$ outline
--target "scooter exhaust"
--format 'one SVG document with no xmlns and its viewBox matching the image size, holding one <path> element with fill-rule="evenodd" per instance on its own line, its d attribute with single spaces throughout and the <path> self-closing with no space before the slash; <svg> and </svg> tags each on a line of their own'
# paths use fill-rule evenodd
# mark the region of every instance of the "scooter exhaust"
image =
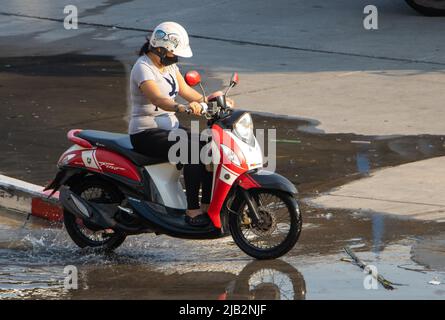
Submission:
<svg viewBox="0 0 445 320">
<path fill-rule="evenodd" d="M 128 214 L 130 214 L 131 209 L 125 208 L 115 204 L 103 204 L 88 202 L 77 195 L 64 186 L 60 190 L 60 194 L 59 199 L 64 209 L 75 215 L 77 217 L 87 221 L 90 225 L 94 225 L 99 229 L 112 229 L 119 230 L 128 234 L 137 234 L 143 232 L 151 232 L 147 226 L 141 226 L 133 228 L 124 225 L 113 218 L 118 211 L 123 211 Z"/>
<path fill-rule="evenodd" d="M 71 191 L 66 187 L 62 187 L 60 190 L 60 194 L 59 199 L 64 209 L 75 215 L 77 217 L 87 221 L 101 228 L 107 229 L 108 228 L 112 228 L 116 226 L 116 221 L 108 216 L 104 209 L 99 207 L 99 205 L 91 203 L 83 199 Z"/>
</svg>

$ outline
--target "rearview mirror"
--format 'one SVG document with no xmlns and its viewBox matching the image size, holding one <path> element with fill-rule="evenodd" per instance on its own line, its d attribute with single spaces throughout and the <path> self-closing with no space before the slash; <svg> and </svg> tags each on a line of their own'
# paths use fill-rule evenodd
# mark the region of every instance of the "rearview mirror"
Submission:
<svg viewBox="0 0 445 320">
<path fill-rule="evenodd" d="M 194 71 L 188 71 L 185 75 L 185 80 L 188 85 L 192 87 L 193 87 L 201 83 L 201 77 L 199 73 L 197 71 L 193 70 Z"/>
<path fill-rule="evenodd" d="M 238 84 L 239 82 L 239 77 L 237 72 L 235 72 L 232 74 L 231 81 L 231 85 L 234 86 Z"/>
</svg>

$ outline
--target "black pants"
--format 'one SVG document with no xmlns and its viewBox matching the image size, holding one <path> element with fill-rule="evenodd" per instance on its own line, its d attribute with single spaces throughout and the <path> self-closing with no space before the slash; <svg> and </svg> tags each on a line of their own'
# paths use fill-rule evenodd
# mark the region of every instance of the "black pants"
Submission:
<svg viewBox="0 0 445 320">
<path fill-rule="evenodd" d="M 200 161 L 196 164 L 191 163 L 191 144 L 192 138 L 199 139 L 199 137 L 192 137 L 190 132 L 187 128 L 181 127 L 180 128 L 187 131 L 188 141 L 188 146 L 189 154 L 187 155 L 188 159 L 188 163 L 184 164 L 184 175 L 186 194 L 188 205 L 188 209 L 200 209 L 199 198 L 199 190 L 202 185 L 202 194 L 201 203 L 208 204 L 210 203 L 213 177 L 212 173 L 207 171 L 204 164 Z M 155 128 L 153 129 L 149 129 L 136 134 L 130 135 L 131 141 L 136 152 L 152 157 L 164 159 L 168 161 L 168 154 L 171 146 L 173 146 L 177 141 L 168 141 L 169 130 Z M 199 152 L 206 143 L 205 141 L 199 143 Z"/>
</svg>

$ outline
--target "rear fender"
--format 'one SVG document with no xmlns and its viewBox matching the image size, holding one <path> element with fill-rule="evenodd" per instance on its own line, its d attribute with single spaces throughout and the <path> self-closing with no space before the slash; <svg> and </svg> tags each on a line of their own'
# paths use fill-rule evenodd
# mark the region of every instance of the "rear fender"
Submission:
<svg viewBox="0 0 445 320">
<path fill-rule="evenodd" d="M 82 168 L 74 168 L 66 166 L 60 168 L 53 181 L 44 188 L 44 191 L 51 190 L 51 192 L 48 197 L 50 197 L 63 186 L 67 186 L 70 187 L 79 183 L 88 175 L 96 175 L 103 180 L 116 185 L 119 189 L 122 192 L 126 195 L 142 197 L 146 197 L 145 192 L 146 186 L 144 185 L 144 181 L 138 182 L 118 175 L 107 173 L 98 174 Z"/>
<path fill-rule="evenodd" d="M 52 190 L 48 197 L 49 198 L 56 192 L 60 189 L 61 186 L 66 185 L 71 185 L 75 181 L 82 179 L 87 173 L 86 171 L 78 168 L 60 168 L 57 173 L 55 177 L 42 191 Z"/>
</svg>

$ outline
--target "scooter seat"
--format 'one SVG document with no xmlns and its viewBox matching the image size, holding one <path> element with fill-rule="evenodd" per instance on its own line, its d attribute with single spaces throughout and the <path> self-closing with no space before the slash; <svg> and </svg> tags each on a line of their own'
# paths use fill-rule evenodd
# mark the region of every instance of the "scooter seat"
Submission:
<svg viewBox="0 0 445 320">
<path fill-rule="evenodd" d="M 102 131 L 92 130 L 82 130 L 76 136 L 88 141 L 93 145 L 99 147 L 103 147 L 110 150 L 114 151 L 124 156 L 130 160 L 138 166 L 144 166 L 162 163 L 167 162 L 167 160 L 159 158 L 149 157 L 145 155 L 139 153 L 135 151 L 132 145 L 129 135 Z"/>
</svg>

